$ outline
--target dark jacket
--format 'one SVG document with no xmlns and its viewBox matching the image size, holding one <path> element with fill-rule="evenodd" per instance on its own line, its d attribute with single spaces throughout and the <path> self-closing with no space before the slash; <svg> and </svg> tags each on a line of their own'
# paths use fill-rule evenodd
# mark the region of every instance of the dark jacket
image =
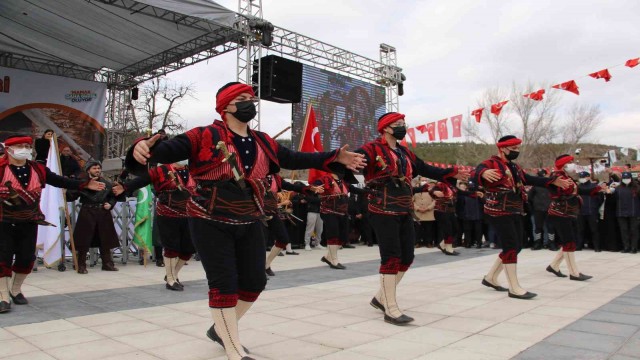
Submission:
<svg viewBox="0 0 640 360">
<path fill-rule="evenodd" d="M 615 199 L 616 207 L 616 217 L 635 217 L 640 216 L 640 199 L 638 195 L 638 186 L 633 184 L 628 186 L 622 183 L 616 187 L 613 197 Z"/>
<path fill-rule="evenodd" d="M 533 208 L 533 211 L 538 211 L 547 212 L 549 207 L 551 203 L 551 199 L 549 190 L 545 187 L 533 186 L 529 192 L 528 197 L 529 201 Z"/>
<path fill-rule="evenodd" d="M 60 160 L 62 175 L 66 177 L 71 177 L 76 178 L 80 176 L 82 172 L 79 164 L 77 160 L 71 156 L 67 156 L 61 155 Z"/>
<path fill-rule="evenodd" d="M 483 203 L 481 199 L 468 193 L 462 193 L 458 198 L 462 203 L 462 208 L 461 215 L 463 220 L 468 221 L 477 221 L 483 219 Z"/>
<path fill-rule="evenodd" d="M 579 195 L 582 199 L 582 205 L 580 211 L 580 215 L 585 216 L 599 215 L 599 209 L 602 204 L 604 200 L 604 195 L 601 193 L 593 195 Z M 578 189 L 581 191 L 592 191 L 598 187 L 598 185 L 594 183 L 589 182 L 584 184 L 578 184 Z"/>
</svg>

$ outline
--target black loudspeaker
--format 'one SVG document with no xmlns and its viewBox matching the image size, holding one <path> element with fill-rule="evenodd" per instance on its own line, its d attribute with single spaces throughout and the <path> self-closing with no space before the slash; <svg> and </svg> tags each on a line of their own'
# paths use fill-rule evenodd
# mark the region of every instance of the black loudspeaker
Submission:
<svg viewBox="0 0 640 360">
<path fill-rule="evenodd" d="M 281 103 L 300 103 L 302 94 L 302 64 L 298 62 L 273 55 L 269 55 L 260 59 L 261 71 L 261 86 L 260 93 L 261 99 Z M 257 84 L 258 76 L 258 64 L 256 59 L 253 65 L 253 70 L 252 81 Z"/>
<path fill-rule="evenodd" d="M 131 99 L 134 100 L 138 100 L 139 94 L 139 89 L 136 87 L 131 89 Z"/>
</svg>

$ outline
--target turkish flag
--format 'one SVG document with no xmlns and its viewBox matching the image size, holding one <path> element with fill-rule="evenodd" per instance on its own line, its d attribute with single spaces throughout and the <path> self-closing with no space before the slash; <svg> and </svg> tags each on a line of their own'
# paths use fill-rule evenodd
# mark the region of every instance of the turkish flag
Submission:
<svg viewBox="0 0 640 360">
<path fill-rule="evenodd" d="M 577 95 L 579 95 L 579 90 L 577 85 L 575 81 L 571 80 L 560 84 L 553 85 L 552 88 L 560 89 L 568 91 L 573 93 Z"/>
<path fill-rule="evenodd" d="M 408 128 L 407 131 L 407 133 L 412 143 L 412 147 L 415 148 L 416 148 L 416 139 L 415 128 Z"/>
<path fill-rule="evenodd" d="M 473 110 L 471 113 L 471 115 L 475 116 L 476 122 L 480 123 L 484 108 L 478 108 L 480 109 Z"/>
<path fill-rule="evenodd" d="M 608 69 L 604 69 L 590 74 L 588 75 L 596 79 L 604 79 L 606 83 L 610 81 L 612 77 L 609 72 Z"/>
<path fill-rule="evenodd" d="M 315 116 L 314 108 L 310 104 L 309 106 L 302 133 L 302 140 L 299 146 L 299 151 L 304 152 L 324 152 L 321 139 Z M 308 182 L 311 183 L 320 177 L 324 175 L 325 172 L 314 169 L 309 170 Z"/>
<path fill-rule="evenodd" d="M 545 89 L 541 89 L 537 91 L 529 94 L 523 95 L 523 96 L 531 99 L 537 101 L 542 101 L 545 93 Z"/>
<path fill-rule="evenodd" d="M 444 140 L 448 139 L 448 133 L 447 122 L 447 118 L 438 121 L 438 130 L 439 138 L 440 140 Z"/>
<path fill-rule="evenodd" d="M 456 138 L 457 137 L 461 137 L 461 124 L 463 116 L 460 114 L 461 115 L 457 115 L 450 118 L 452 125 L 452 137 Z"/>
<path fill-rule="evenodd" d="M 508 100 L 504 101 L 491 105 L 491 113 L 497 116 L 499 116 L 501 112 L 504 105 L 508 103 Z"/>
<path fill-rule="evenodd" d="M 636 66 L 640 63 L 640 58 L 636 58 L 634 59 L 630 59 L 626 61 L 625 66 L 632 68 Z"/>
<path fill-rule="evenodd" d="M 420 125 L 415 128 L 420 131 L 422 135 L 423 134 L 427 131 L 427 125 Z"/>
<path fill-rule="evenodd" d="M 429 141 L 435 141 L 436 139 L 436 135 L 435 122 L 431 122 L 426 125 L 429 138 Z"/>
</svg>

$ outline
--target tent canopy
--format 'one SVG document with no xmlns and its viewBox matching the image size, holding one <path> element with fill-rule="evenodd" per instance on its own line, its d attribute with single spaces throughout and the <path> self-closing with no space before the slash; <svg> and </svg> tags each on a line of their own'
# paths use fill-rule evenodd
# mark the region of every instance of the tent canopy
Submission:
<svg viewBox="0 0 640 360">
<path fill-rule="evenodd" d="M 112 83 L 130 82 L 134 84 L 141 80 L 134 78 L 158 71 L 163 72 L 163 67 L 240 38 L 242 33 L 232 28 L 237 14 L 211 1 L 204 0 L 1 0 L 0 5 L 0 65 L 65 76 L 95 80 L 98 73 L 118 74 L 101 80 Z"/>
</svg>

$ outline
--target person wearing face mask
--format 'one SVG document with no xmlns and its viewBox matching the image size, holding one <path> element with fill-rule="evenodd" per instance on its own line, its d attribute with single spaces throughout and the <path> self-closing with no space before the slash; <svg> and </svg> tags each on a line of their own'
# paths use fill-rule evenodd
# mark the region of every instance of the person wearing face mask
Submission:
<svg viewBox="0 0 640 360">
<path fill-rule="evenodd" d="M 219 89 L 216 95 L 216 111 L 222 118 L 209 125 L 195 128 L 167 140 L 159 141 L 160 135 L 138 140 L 128 151 L 124 164 L 134 174 L 141 174 L 147 171 L 147 162 L 172 163 L 189 158 L 189 171 L 196 183 L 196 190 L 187 203 L 191 236 L 208 280 L 209 307 L 215 326 L 209 331 L 212 339 L 224 347 L 229 360 L 252 359 L 241 345 L 238 330 L 238 321 L 249 309 L 266 286 L 265 261 L 265 241 L 263 223 L 267 218 L 264 212 L 264 198 L 268 190 L 267 175 L 278 173 L 280 168 L 295 169 L 315 168 L 329 172 L 351 170 L 356 171 L 365 165 L 361 155 L 346 150 L 346 146 L 329 152 L 305 153 L 293 151 L 279 144 L 265 133 L 251 129 L 248 124 L 256 115 L 255 94 L 251 86 L 232 81 Z"/>
<path fill-rule="evenodd" d="M 552 228 L 548 223 L 547 219 L 548 215 L 548 211 L 551 201 L 549 189 L 545 186 L 532 186 L 528 193 L 528 200 L 533 211 L 534 233 L 534 244 L 531 250 L 539 250 L 545 247 L 552 251 L 557 251 L 558 249 L 555 242 L 555 233 Z M 536 175 L 540 177 L 544 177 L 548 175 L 547 171 L 544 169 L 540 169 Z M 544 239 L 545 229 L 548 236 L 548 241 L 545 243 Z"/>
<path fill-rule="evenodd" d="M 600 252 L 601 248 L 598 225 L 599 210 L 604 200 L 604 196 L 602 192 L 598 192 L 592 195 L 591 191 L 599 187 L 597 183 L 592 182 L 589 172 L 583 171 L 579 173 L 578 188 L 580 193 L 587 190 L 588 194 L 580 195 L 582 203 L 578 217 L 578 233 L 576 250 L 581 250 L 586 243 L 587 234 L 590 239 L 590 246 L 596 252 Z"/>
<path fill-rule="evenodd" d="M 45 218 L 39 207 L 42 188 L 47 184 L 57 187 L 76 190 L 88 189 L 97 190 L 104 189 L 105 185 L 94 180 L 82 181 L 65 178 L 52 173 L 47 167 L 32 160 L 32 138 L 25 136 L 12 136 L 3 141 L 6 152 L 0 159 L 0 313 L 9 311 L 11 307 L 11 301 L 17 305 L 28 304 L 28 300 L 24 296 L 21 289 L 23 282 L 33 269 L 38 225 L 43 223 Z"/>
<path fill-rule="evenodd" d="M 76 270 L 78 274 L 87 274 L 86 262 L 88 250 L 92 247 L 99 247 L 103 271 L 118 271 L 113 262 L 111 250 L 120 246 L 111 212 L 117 201 L 116 197 L 112 191 L 113 184 L 102 176 L 102 170 L 101 163 L 95 160 L 90 160 L 85 165 L 85 178 L 100 180 L 107 186 L 101 191 L 83 190 L 76 192 L 68 192 L 67 201 L 73 201 L 79 198 L 81 206 L 74 230 L 74 237 L 78 266 Z"/>
<path fill-rule="evenodd" d="M 574 157 L 568 154 L 564 154 L 557 157 L 555 163 L 555 171 L 552 172 L 551 176 L 567 180 L 571 182 L 569 186 L 564 189 L 554 185 L 550 186 L 551 202 L 548 210 L 549 218 L 549 222 L 556 231 L 556 235 L 562 247 L 546 270 L 547 271 L 559 277 L 566 277 L 566 275 L 562 274 L 559 267 L 564 259 L 570 272 L 569 280 L 583 281 L 593 278 L 591 276 L 580 273 L 575 257 L 577 234 L 577 219 L 582 203 L 582 198 L 578 195 L 595 195 L 603 191 L 602 187 L 580 188 L 566 173 L 576 167 L 573 163 Z"/>
<path fill-rule="evenodd" d="M 459 189 L 454 185 L 444 182 L 438 182 L 432 187 L 430 187 L 429 192 L 435 201 L 434 215 L 438 226 L 437 248 L 446 255 L 453 256 L 460 255 L 453 248 L 454 241 L 459 231 L 458 220 L 456 216 L 456 206 Z"/>
<path fill-rule="evenodd" d="M 482 280 L 482 284 L 498 291 L 508 291 L 508 297 L 519 299 L 530 299 L 538 295 L 527 291 L 520 286 L 517 275 L 518 254 L 522 248 L 524 226 L 522 222 L 526 197 L 524 186 L 528 184 L 535 186 L 547 186 L 555 185 L 563 189 L 570 185 L 570 181 L 555 177 L 539 177 L 526 174 L 519 165 L 514 162 L 518 157 L 522 140 L 513 135 L 506 135 L 497 141 L 498 154 L 482 162 L 476 169 L 474 181 L 485 188 L 485 196 L 484 213 L 502 243 L 502 251 L 494 263 L 489 272 Z M 504 268 L 510 287 L 507 289 L 499 285 L 498 278 Z"/>
<path fill-rule="evenodd" d="M 189 199 L 195 190 L 196 184 L 190 175 L 186 161 L 172 164 L 166 164 L 150 168 L 148 173 L 113 187 L 113 193 L 118 196 L 126 192 L 128 193 L 152 184 L 156 195 L 156 210 L 154 222 L 158 227 L 158 232 L 164 253 L 162 254 L 165 267 L 165 288 L 172 291 L 184 291 L 184 286 L 179 280 L 179 273 L 182 268 L 195 252 L 188 224 L 187 204 Z"/>
<path fill-rule="evenodd" d="M 631 172 L 623 172 L 621 175 L 621 184 L 611 190 L 616 206 L 616 216 L 619 228 L 623 246 L 622 253 L 631 253 L 636 254 L 638 249 L 638 216 L 640 216 L 640 207 L 639 188 L 638 183 L 633 181 Z"/>
<path fill-rule="evenodd" d="M 415 235 L 411 179 L 418 175 L 445 182 L 455 183 L 456 179 L 467 180 L 469 172 L 456 167 L 445 169 L 437 168 L 427 164 L 407 148 L 399 144 L 406 134 L 405 114 L 394 112 L 382 115 L 378 120 L 379 138 L 364 145 L 356 151 L 364 155 L 367 161 L 366 167 L 363 171 L 367 188 L 371 189 L 369 201 L 370 222 L 378 241 L 381 260 L 379 269 L 380 277 L 380 288 L 369 304 L 384 312 L 384 321 L 396 325 L 404 325 L 414 320 L 400 311 L 396 297 L 396 288 L 413 261 Z M 422 191 L 429 190 L 423 187 Z"/>
</svg>

